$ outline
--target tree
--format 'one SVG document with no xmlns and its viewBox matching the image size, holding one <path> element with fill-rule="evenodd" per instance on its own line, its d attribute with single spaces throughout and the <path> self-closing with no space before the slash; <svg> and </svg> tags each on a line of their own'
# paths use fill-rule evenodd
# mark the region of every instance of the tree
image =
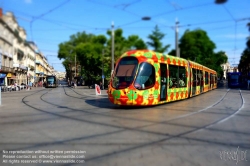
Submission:
<svg viewBox="0 0 250 166">
<path fill-rule="evenodd" d="M 182 37 L 181 37 L 179 46 L 180 50 L 180 56 L 183 58 L 192 60 L 202 64 L 207 64 L 205 63 L 211 61 L 209 60 L 213 54 L 213 51 L 216 47 L 214 43 L 208 37 L 206 32 L 200 29 L 199 29 L 192 31 L 188 30 L 187 29 Z"/>
<path fill-rule="evenodd" d="M 167 50 L 170 46 L 171 45 L 167 45 L 163 46 L 162 42 L 160 41 L 164 38 L 165 34 L 161 32 L 160 31 L 160 30 L 157 25 L 156 25 L 153 31 L 152 30 L 152 35 L 151 33 L 148 37 L 150 41 L 146 43 L 148 44 L 148 45 L 152 47 L 154 51 L 164 53 L 162 52 L 166 52 Z"/>
<path fill-rule="evenodd" d="M 219 77 L 223 77 L 223 70 L 221 66 L 221 64 L 223 64 L 227 62 L 228 61 L 228 57 L 227 57 L 225 52 L 224 51 L 220 51 L 218 52 L 213 54 L 211 58 L 212 59 L 212 63 L 211 63 L 206 66 L 216 71 Z M 206 65 L 205 63 L 204 65 Z"/>
<path fill-rule="evenodd" d="M 143 40 L 138 37 L 140 36 L 135 35 L 131 35 L 126 38 L 123 35 L 123 30 L 121 29 L 116 29 L 114 32 L 114 46 L 115 46 L 114 50 L 115 50 L 114 54 L 114 58 L 115 62 L 119 59 L 121 55 L 127 51 L 135 49 L 147 49 L 147 47 Z M 110 69 L 111 69 L 111 48 L 112 44 L 111 31 L 109 30 L 108 29 L 107 34 L 110 37 L 107 43 L 107 45 L 105 49 L 105 56 Z M 109 70 L 108 76 L 109 74 L 110 76 L 111 70 Z"/>
<path fill-rule="evenodd" d="M 239 72 L 240 70 L 243 74 L 244 75 L 250 77 L 250 35 L 247 37 L 246 48 L 243 52 L 241 56 L 240 62 L 238 66 Z M 247 22 L 247 26 L 250 33 L 250 22 L 248 24 Z"/>
<path fill-rule="evenodd" d="M 180 42 L 179 46 L 180 50 L 180 57 L 197 62 L 216 71 L 217 71 L 218 75 L 222 74 L 222 70 L 221 65 L 222 64 L 227 62 L 227 57 L 224 51 L 220 51 L 216 53 L 215 54 L 214 50 L 216 46 L 213 41 L 211 41 L 206 32 L 200 29 L 198 29 L 193 31 L 187 30 L 185 31 L 184 35 L 180 38 Z M 171 55 L 175 55 L 175 50 L 171 50 L 172 51 L 168 53 Z"/>
<path fill-rule="evenodd" d="M 104 72 L 105 78 L 109 79 L 111 71 L 111 32 L 109 29 L 107 33 L 110 37 L 108 40 L 105 35 L 98 35 L 88 34 L 84 32 L 75 34 L 70 36 L 70 40 L 59 44 L 58 59 L 64 59 L 63 64 L 66 70 L 68 78 L 71 80 L 73 74 L 71 70 L 74 65 L 74 59 L 76 54 L 77 59 L 77 63 L 81 65 L 82 70 L 81 72 L 83 75 L 85 82 L 92 81 L 96 83 L 101 81 L 102 69 L 102 65 Z M 125 52 L 132 49 L 146 49 L 146 44 L 136 35 L 132 35 L 127 38 L 123 37 L 123 33 L 122 29 L 116 29 L 115 32 L 115 61 Z"/>
</svg>

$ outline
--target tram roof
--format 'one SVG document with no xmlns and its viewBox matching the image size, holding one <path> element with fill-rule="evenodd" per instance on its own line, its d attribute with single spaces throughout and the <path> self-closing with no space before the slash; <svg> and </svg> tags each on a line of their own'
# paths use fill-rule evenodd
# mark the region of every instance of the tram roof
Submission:
<svg viewBox="0 0 250 166">
<path fill-rule="evenodd" d="M 157 52 L 152 50 L 132 50 L 128 51 L 123 54 L 122 54 L 121 58 L 123 57 L 130 56 L 139 57 L 137 58 L 142 57 L 144 57 L 148 59 L 153 59 L 155 61 L 160 61 L 164 59 L 170 58 L 173 59 L 180 60 L 184 61 L 183 60 L 187 61 L 186 59 L 170 55 L 169 55 L 162 53 Z"/>
<path fill-rule="evenodd" d="M 122 54 L 121 58 L 129 56 L 133 56 L 139 58 L 137 59 L 141 59 L 141 58 L 145 60 L 147 59 L 151 59 L 156 62 L 170 61 L 168 63 L 168 64 L 172 64 L 179 63 L 179 66 L 186 66 L 189 62 L 191 66 L 197 66 L 194 68 L 203 69 L 204 69 L 211 72 L 215 73 L 215 71 L 207 67 L 196 62 L 191 61 L 183 58 L 170 55 L 169 55 L 162 53 L 157 52 L 150 50 L 130 50 L 132 51 L 128 51 L 123 54 Z"/>
</svg>

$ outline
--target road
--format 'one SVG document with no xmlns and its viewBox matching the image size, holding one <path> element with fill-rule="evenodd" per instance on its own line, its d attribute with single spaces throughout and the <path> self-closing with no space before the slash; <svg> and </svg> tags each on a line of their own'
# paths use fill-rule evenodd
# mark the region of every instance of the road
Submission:
<svg viewBox="0 0 250 166">
<path fill-rule="evenodd" d="M 63 86 L 54 89 L 34 88 L 29 91 L 8 92 L 2 93 L 2 104 L 0 108 L 0 147 L 2 160 L 1 165 L 25 165 L 20 162 L 35 162 L 28 165 L 42 165 L 46 162 L 57 162 L 61 165 L 78 165 L 73 162 L 80 165 L 93 166 L 137 166 L 141 165 L 149 166 L 153 165 L 162 166 L 193 166 L 197 165 L 206 166 L 216 165 L 221 166 L 250 166 L 250 90 L 229 89 L 222 87 L 204 94 L 185 100 L 152 107 L 143 107 L 135 108 L 114 106 L 108 101 L 106 92 L 104 89 L 101 96 L 96 96 L 94 90 L 83 87 L 71 88 Z M 67 161 L 64 159 L 73 159 L 66 154 L 75 155 L 76 160 Z M 60 160 L 56 159 L 55 155 L 60 156 Z"/>
</svg>

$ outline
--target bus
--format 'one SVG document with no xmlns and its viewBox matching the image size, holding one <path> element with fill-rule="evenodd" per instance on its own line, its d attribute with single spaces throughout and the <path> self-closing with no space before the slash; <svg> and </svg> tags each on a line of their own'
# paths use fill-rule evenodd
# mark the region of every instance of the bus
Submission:
<svg viewBox="0 0 250 166">
<path fill-rule="evenodd" d="M 149 50 L 133 50 L 125 53 L 118 59 L 108 87 L 108 97 L 111 102 L 116 105 L 145 106 L 156 105 L 189 98 L 209 91 L 217 88 L 217 72 L 202 65 L 185 59 L 156 52 Z"/>
<path fill-rule="evenodd" d="M 228 86 L 230 88 L 240 88 L 242 85 L 242 73 L 240 72 L 229 72 L 228 74 L 227 72 Z"/>
<path fill-rule="evenodd" d="M 54 88 L 58 87 L 58 80 L 56 76 L 52 75 L 48 75 L 46 78 L 45 87 L 48 88 Z"/>
</svg>

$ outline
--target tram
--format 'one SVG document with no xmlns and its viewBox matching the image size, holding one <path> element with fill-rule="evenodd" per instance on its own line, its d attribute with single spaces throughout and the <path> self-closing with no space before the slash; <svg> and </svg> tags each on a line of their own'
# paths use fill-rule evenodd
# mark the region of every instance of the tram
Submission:
<svg viewBox="0 0 250 166">
<path fill-rule="evenodd" d="M 228 83 L 228 87 L 231 88 L 240 88 L 242 85 L 242 73 L 240 72 L 229 72 L 228 74 L 227 72 Z"/>
<path fill-rule="evenodd" d="M 125 53 L 118 59 L 117 64 L 111 78 L 109 85 L 108 92 L 107 90 L 109 100 L 114 104 L 119 105 L 145 106 L 156 105 L 189 98 L 211 90 L 217 88 L 217 72 L 202 65 L 185 59 L 156 52 L 148 50 L 133 50 Z"/>
<path fill-rule="evenodd" d="M 58 80 L 56 76 L 52 75 L 48 75 L 46 78 L 45 87 L 48 88 L 54 88 L 58 87 Z"/>
</svg>

